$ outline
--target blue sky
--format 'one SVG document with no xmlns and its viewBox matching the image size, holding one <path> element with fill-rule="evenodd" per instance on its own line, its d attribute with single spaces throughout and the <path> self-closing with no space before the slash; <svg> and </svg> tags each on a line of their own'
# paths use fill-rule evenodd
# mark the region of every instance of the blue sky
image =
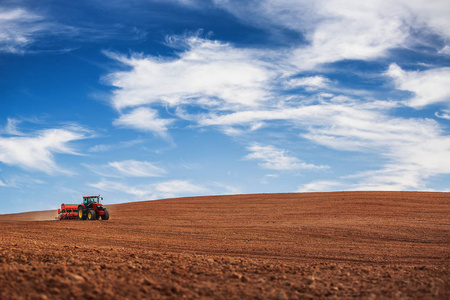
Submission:
<svg viewBox="0 0 450 300">
<path fill-rule="evenodd" d="M 163 0 L 61 1 L 7 1 L 0 2 L 0 214 L 57 208 L 61 202 L 79 202 L 83 195 L 102 193 L 106 204 L 196 195 L 357 190 L 414 190 L 449 191 L 450 166 L 450 4 L 446 0 L 301 1 Z"/>
</svg>

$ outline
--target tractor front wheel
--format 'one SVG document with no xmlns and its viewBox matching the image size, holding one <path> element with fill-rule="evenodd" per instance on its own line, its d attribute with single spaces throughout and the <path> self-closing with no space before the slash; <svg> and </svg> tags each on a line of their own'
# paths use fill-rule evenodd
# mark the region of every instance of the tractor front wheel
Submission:
<svg viewBox="0 0 450 300">
<path fill-rule="evenodd" d="M 90 210 L 89 209 L 87 218 L 90 220 L 94 220 L 98 219 L 96 217 L 96 212 L 94 210 Z"/>
</svg>

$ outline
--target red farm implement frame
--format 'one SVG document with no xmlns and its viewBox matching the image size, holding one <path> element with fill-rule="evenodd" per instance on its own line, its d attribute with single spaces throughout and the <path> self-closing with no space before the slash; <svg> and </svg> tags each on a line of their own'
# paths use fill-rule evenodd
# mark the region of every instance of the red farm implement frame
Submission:
<svg viewBox="0 0 450 300">
<path fill-rule="evenodd" d="M 78 219 L 78 208 L 79 204 L 66 204 L 62 203 L 60 209 L 58 209 L 58 217 L 56 217 L 60 220 L 69 219 Z"/>
</svg>

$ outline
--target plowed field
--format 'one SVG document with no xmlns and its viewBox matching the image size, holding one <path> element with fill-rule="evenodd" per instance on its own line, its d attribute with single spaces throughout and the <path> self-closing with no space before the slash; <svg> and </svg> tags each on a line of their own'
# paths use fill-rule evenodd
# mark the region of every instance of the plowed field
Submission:
<svg viewBox="0 0 450 300">
<path fill-rule="evenodd" d="M 400 299 L 450 299 L 450 195 L 446 193 L 394 192 L 342 192 L 338 193 L 270 194 L 182 198 L 113 205 L 104 204 L 110 209 L 111 217 L 110 221 L 55 221 L 56 211 L 38 212 L 0 216 L 0 299 L 198 299 L 313 299 L 317 298 Z"/>
</svg>

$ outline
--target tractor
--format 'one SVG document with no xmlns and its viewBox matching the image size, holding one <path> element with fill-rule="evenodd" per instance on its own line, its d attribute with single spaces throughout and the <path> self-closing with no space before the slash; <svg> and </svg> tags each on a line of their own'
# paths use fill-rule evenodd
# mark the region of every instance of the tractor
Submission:
<svg viewBox="0 0 450 300">
<path fill-rule="evenodd" d="M 96 196 L 84 196 L 82 204 L 78 205 L 78 220 L 96 220 L 101 218 L 103 220 L 109 220 L 109 212 L 99 201 L 104 199 L 100 195 Z"/>
</svg>

